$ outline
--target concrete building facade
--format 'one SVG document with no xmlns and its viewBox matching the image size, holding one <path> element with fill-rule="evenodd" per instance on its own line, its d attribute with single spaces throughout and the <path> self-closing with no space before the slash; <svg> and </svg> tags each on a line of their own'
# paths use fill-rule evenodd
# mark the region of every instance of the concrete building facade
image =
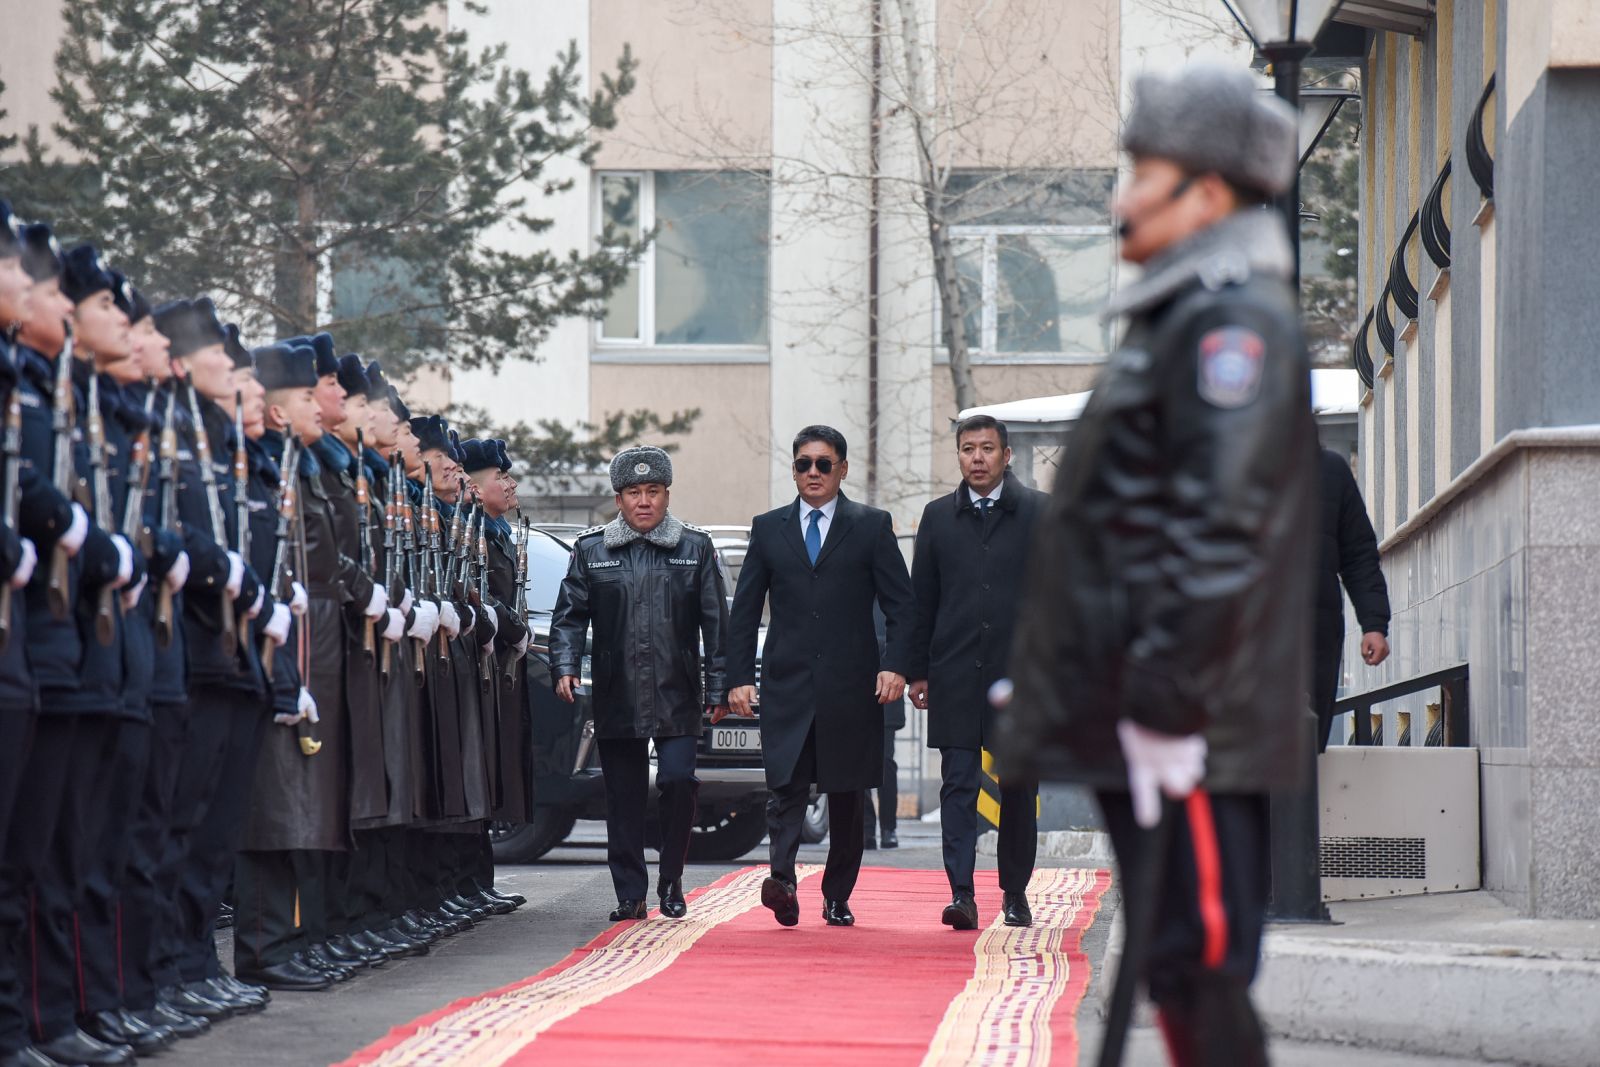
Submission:
<svg viewBox="0 0 1600 1067">
<path fill-rule="evenodd" d="M 1593 297 L 1600 253 L 1591 175 L 1600 159 L 1600 26 L 1592 5 L 1572 0 L 1439 0 L 1418 5 L 1414 24 L 1370 33 L 1363 80 L 1361 300 L 1369 310 L 1352 346 L 1352 360 L 1368 385 L 1360 413 L 1360 478 L 1379 536 L 1394 609 L 1391 660 L 1359 678 L 1362 690 L 1465 664 L 1470 670 L 1470 742 L 1480 750 L 1483 885 L 1533 916 L 1600 917 L 1600 729 L 1595 715 L 1600 684 L 1600 305 Z M 1345 662 L 1360 663 L 1353 634 Z"/>
</svg>

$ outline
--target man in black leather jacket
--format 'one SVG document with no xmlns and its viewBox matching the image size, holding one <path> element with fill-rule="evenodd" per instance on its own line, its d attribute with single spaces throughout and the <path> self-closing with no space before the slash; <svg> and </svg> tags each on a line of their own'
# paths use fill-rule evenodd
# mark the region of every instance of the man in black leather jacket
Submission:
<svg viewBox="0 0 1600 1067">
<path fill-rule="evenodd" d="M 1095 787 L 1123 872 L 1140 870 L 1148 842 L 1165 842 L 1146 977 L 1174 1063 L 1265 1064 L 1264 1039 L 1249 1000 L 1268 893 L 1267 791 L 1292 784 L 1313 740 L 1307 699 L 1317 483 L 1308 363 L 1291 282 L 1294 264 L 1281 217 L 1261 206 L 1290 187 L 1296 167 L 1296 119 L 1242 70 L 1198 67 L 1139 79 L 1123 141 L 1135 167 L 1118 200 L 1123 257 L 1144 267 L 1143 276 L 1112 302 L 1128 327 L 1069 438 L 1051 502 L 1040 519 L 1011 662 L 1016 692 L 998 744 L 1002 775 L 1034 772 Z M 1165 821 L 1167 834 L 1143 833 Z"/>
<path fill-rule="evenodd" d="M 607 795 L 608 859 L 619 904 L 611 921 L 647 917 L 644 842 L 650 743 L 655 745 L 662 831 L 658 892 L 663 916 L 680 919 L 687 912 L 680 881 L 696 811 L 695 753 L 707 706 L 726 712 L 725 643 L 729 612 L 720 568 L 711 536 L 678 520 L 667 511 L 673 470 L 667 453 L 656 447 L 626 448 L 613 459 L 610 470 L 619 516 L 579 536 L 554 612 L 551 637 L 552 670 L 559 698 L 572 703 L 591 626 L 595 729 Z"/>
</svg>

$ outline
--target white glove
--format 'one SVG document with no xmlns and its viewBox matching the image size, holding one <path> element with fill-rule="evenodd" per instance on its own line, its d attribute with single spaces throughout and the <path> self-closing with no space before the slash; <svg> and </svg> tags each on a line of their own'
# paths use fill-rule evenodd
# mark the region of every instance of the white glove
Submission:
<svg viewBox="0 0 1600 1067">
<path fill-rule="evenodd" d="M 133 548 L 122 534 L 112 534 L 111 539 L 117 550 L 119 559 L 117 575 L 110 588 L 121 589 L 131 581 L 133 572 Z"/>
<path fill-rule="evenodd" d="M 299 722 L 301 717 L 298 713 L 275 713 L 273 719 L 274 723 L 283 726 L 291 726 L 295 725 Z"/>
<path fill-rule="evenodd" d="M 246 620 L 253 620 L 257 618 L 263 609 L 265 602 L 265 590 L 262 586 L 258 591 L 257 597 L 251 607 L 245 614 Z"/>
<path fill-rule="evenodd" d="M 1139 826 L 1149 830 L 1157 825 L 1161 816 L 1161 793 L 1174 800 L 1182 799 L 1194 790 L 1204 776 L 1207 745 L 1202 734 L 1172 735 L 1146 728 L 1129 719 L 1120 719 L 1117 724 L 1117 731 L 1127 766 L 1134 817 Z"/>
<path fill-rule="evenodd" d="M 25 587 L 31 578 L 37 563 L 37 551 L 33 542 L 29 538 L 20 538 L 21 550 L 21 555 L 15 571 L 9 580 L 10 587 L 14 590 L 19 590 Z"/>
<path fill-rule="evenodd" d="M 413 596 L 411 588 L 407 588 L 401 601 L 398 608 L 402 615 L 408 615 L 413 605 Z"/>
<path fill-rule="evenodd" d="M 309 602 L 307 590 L 300 582 L 294 580 L 291 584 L 292 594 L 289 606 L 292 613 L 297 616 L 303 616 L 308 609 Z"/>
<path fill-rule="evenodd" d="M 395 608 L 389 608 L 387 612 L 387 620 L 381 635 L 383 639 L 392 643 L 397 642 L 404 636 L 405 624 L 405 615 Z"/>
<path fill-rule="evenodd" d="M 123 589 L 121 596 L 124 613 L 132 612 L 137 606 L 140 598 L 148 582 L 148 573 L 145 573 L 134 587 Z"/>
<path fill-rule="evenodd" d="M 380 584 L 374 584 L 372 595 L 363 611 L 364 617 L 376 621 L 384 615 L 388 607 L 388 599 L 386 589 Z"/>
<path fill-rule="evenodd" d="M 440 626 L 440 612 L 438 606 L 429 601 L 421 600 L 415 606 L 415 616 L 408 635 L 427 644 Z"/>
<path fill-rule="evenodd" d="M 316 701 L 306 687 L 300 688 L 297 706 L 301 718 L 306 719 L 315 724 L 320 722 Z"/>
<path fill-rule="evenodd" d="M 440 618 L 439 625 L 451 639 L 458 637 L 461 630 L 461 620 L 452 602 L 445 600 L 440 603 L 439 612 Z"/>
<path fill-rule="evenodd" d="M 466 632 L 470 633 L 475 631 L 477 614 L 476 610 L 470 605 L 465 605 L 468 614 L 467 618 L 463 620 L 462 629 Z"/>
<path fill-rule="evenodd" d="M 515 654 L 520 657 L 525 655 L 529 646 L 531 637 L 531 633 L 525 633 L 515 646 Z"/>
<path fill-rule="evenodd" d="M 263 627 L 263 631 L 273 642 L 275 647 L 281 648 L 287 641 L 292 618 L 290 607 L 282 602 L 274 603 L 268 623 Z"/>
<path fill-rule="evenodd" d="M 241 593 L 245 566 L 243 558 L 239 553 L 230 550 L 226 552 L 229 563 L 229 572 L 227 581 L 225 585 L 225 592 L 230 600 L 236 600 Z"/>
<path fill-rule="evenodd" d="M 84 509 L 74 501 L 71 505 L 72 518 L 67 529 L 59 540 L 69 558 L 75 557 L 85 541 L 89 530 L 89 519 Z"/>
<path fill-rule="evenodd" d="M 181 551 L 163 578 L 169 590 L 174 593 L 178 592 L 186 582 L 191 570 L 191 561 L 187 551 Z"/>
</svg>

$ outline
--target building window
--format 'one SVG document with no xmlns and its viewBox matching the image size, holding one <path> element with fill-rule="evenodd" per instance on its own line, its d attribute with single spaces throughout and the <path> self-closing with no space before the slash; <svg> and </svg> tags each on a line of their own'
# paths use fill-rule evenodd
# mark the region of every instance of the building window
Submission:
<svg viewBox="0 0 1600 1067">
<path fill-rule="evenodd" d="M 769 193 L 765 177 L 739 172 L 663 172 L 598 174 L 597 221 L 602 243 L 608 233 L 635 238 L 654 230 L 655 238 L 622 286 L 612 295 L 596 335 L 603 347 L 723 347 L 764 348 L 768 341 Z"/>
<path fill-rule="evenodd" d="M 1012 362 L 1104 359 L 1110 344 L 1109 326 L 1100 317 L 1112 290 L 1116 253 L 1109 209 L 1115 177 L 1111 170 L 1032 173 L 957 172 L 948 182 L 952 236 L 964 309 L 965 332 L 974 361 Z"/>
</svg>

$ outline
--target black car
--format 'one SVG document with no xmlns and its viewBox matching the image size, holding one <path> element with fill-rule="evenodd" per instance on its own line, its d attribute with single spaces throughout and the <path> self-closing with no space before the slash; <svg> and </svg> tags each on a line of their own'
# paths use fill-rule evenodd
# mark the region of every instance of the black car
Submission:
<svg viewBox="0 0 1600 1067">
<path fill-rule="evenodd" d="M 567 572 L 571 553 L 570 541 L 582 530 L 579 526 L 536 527 L 528 546 L 528 585 L 525 605 L 533 635 L 529 648 L 528 712 L 535 805 L 531 820 L 524 824 L 494 823 L 491 828 L 496 860 L 505 863 L 533 862 L 564 841 L 578 819 L 604 819 L 605 807 L 602 777 L 592 736 L 591 688 L 586 655 L 575 704 L 565 704 L 554 695 L 549 646 L 550 625 L 560 583 Z M 735 860 L 756 847 L 765 835 L 764 809 L 767 795 L 760 746 L 759 720 L 728 718 L 713 727 L 708 720 L 700 742 L 697 768 L 699 817 L 691 839 L 688 858 L 697 861 Z"/>
</svg>

